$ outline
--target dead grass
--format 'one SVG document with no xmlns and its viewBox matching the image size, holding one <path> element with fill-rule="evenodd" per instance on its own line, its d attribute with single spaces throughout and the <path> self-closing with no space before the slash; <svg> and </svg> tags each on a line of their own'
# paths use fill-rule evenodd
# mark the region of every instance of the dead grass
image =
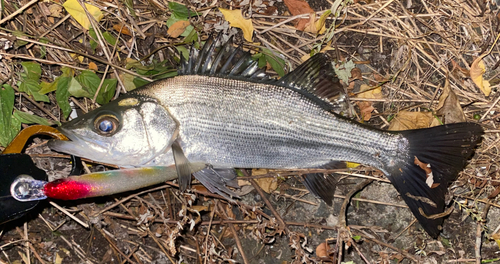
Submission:
<svg viewBox="0 0 500 264">
<path fill-rule="evenodd" d="M 340 262 L 337 241 L 342 239 L 354 254 L 344 252 L 345 261 L 387 263 L 395 259 L 408 262 L 463 263 L 499 258 L 498 248 L 491 240 L 492 235 L 500 231 L 500 206 L 498 200 L 500 188 L 499 162 L 500 148 L 499 62 L 499 45 L 492 45 L 499 31 L 498 6 L 480 1 L 400 1 L 357 1 L 340 10 L 339 17 L 329 16 L 326 25 L 336 25 L 331 41 L 325 41 L 325 36 L 296 30 L 287 9 L 281 2 L 253 1 L 253 6 L 240 2 L 189 0 L 181 3 L 201 13 L 190 21 L 203 39 L 216 30 L 227 32 L 237 31 L 227 27 L 217 7 L 241 7 L 252 20 L 256 30 L 253 44 L 244 42 L 244 47 L 255 51 L 262 47 L 279 51 L 293 68 L 313 49 L 329 46 L 333 57 L 341 61 L 354 60 L 362 74 L 358 81 L 352 80 L 348 91 L 352 94 L 358 92 L 360 82 L 374 87 L 382 83 L 383 98 L 351 98 L 352 102 L 368 102 L 375 109 L 365 121 L 382 128 L 389 126 L 388 119 L 401 111 L 436 111 L 446 78 L 457 97 L 467 120 L 481 123 L 486 131 L 483 142 L 468 166 L 450 189 L 458 226 L 469 216 L 475 228 L 467 230 L 467 239 L 433 241 L 414 227 L 413 222 L 386 239 L 382 227 L 352 225 L 343 238 L 337 237 L 337 229 L 326 224 L 324 219 L 318 222 L 293 221 L 286 216 L 291 205 L 319 206 L 319 201 L 304 198 L 305 191 L 281 183 L 280 191 L 269 197 L 255 184 L 261 200 L 237 201 L 233 205 L 221 197 L 196 188 L 192 193 L 182 195 L 170 184 L 111 198 L 60 204 L 62 210 L 49 206 L 37 217 L 24 224 L 3 226 L 0 245 L 0 263 L 166 263 L 170 262 L 199 263 L 260 263 L 271 250 L 271 245 L 281 250 L 286 259 L 270 258 L 283 263 L 299 263 Z M 61 1 L 4 1 L 0 19 L 0 41 L 5 48 L 0 51 L 0 80 L 15 87 L 19 79 L 20 61 L 37 61 L 43 66 L 42 80 L 49 82 L 59 75 L 61 65 L 78 71 L 88 69 L 90 63 L 96 63 L 100 78 L 115 78 L 125 73 L 140 77 L 135 71 L 125 68 L 127 58 L 148 61 L 147 57 L 174 63 L 175 45 L 182 43 L 182 38 L 169 38 L 164 21 L 171 16 L 167 1 L 155 0 L 118 1 L 94 0 L 88 2 L 104 10 L 104 18 L 99 23 L 92 21 L 99 37 L 107 30 L 118 39 L 115 46 L 98 37 L 95 53 L 89 45 L 89 33 L 62 9 L 57 9 Z M 49 93 L 50 103 L 36 102 L 19 91 L 16 96 L 16 107 L 56 121 L 63 121 L 53 93 Z M 492 49 L 483 60 L 487 69 L 483 77 L 492 84 L 492 94 L 486 97 L 471 80 L 469 73 L 473 60 Z M 311 237 L 329 231 L 329 243 L 333 245 L 326 258 L 317 257 L 311 250 L 319 244 Z M 70 98 L 83 111 L 96 108 L 95 100 Z M 361 176 L 384 180 L 371 169 L 358 168 Z M 273 172 L 261 177 L 296 175 L 301 172 Z M 405 206 L 395 201 L 375 201 L 396 208 Z M 123 79 L 118 78 L 119 83 L 115 98 L 124 91 Z M 310 6 L 331 6 L 327 2 L 312 0 Z M 397 242 L 400 236 L 409 237 L 414 243 Z M 363 243 L 357 244 L 349 235 L 359 235 Z M 134 2 L 135 15 L 130 12 L 127 2 Z M 369 202 L 377 198 L 363 197 L 355 201 Z M 116 27 L 129 29 L 130 36 L 118 31 Z M 436 251 L 430 249 L 435 242 L 440 245 Z M 279 199 L 288 199 L 284 209 Z M 315 10 L 319 16 L 327 10 Z M 146 80 L 152 80 L 152 76 L 142 76 Z M 449 234 L 453 239 L 460 234 Z M 25 45 L 17 47 L 23 40 Z"/>
</svg>

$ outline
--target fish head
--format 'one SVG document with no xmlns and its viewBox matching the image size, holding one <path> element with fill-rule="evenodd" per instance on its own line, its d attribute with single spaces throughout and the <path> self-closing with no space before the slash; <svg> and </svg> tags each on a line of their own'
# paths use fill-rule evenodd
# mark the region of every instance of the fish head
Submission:
<svg viewBox="0 0 500 264">
<path fill-rule="evenodd" d="M 134 95 L 127 95 L 105 105 L 64 124 L 58 128 L 70 141 L 52 140 L 48 143 L 50 148 L 56 151 L 70 154 L 109 164 L 125 167 L 138 167 L 146 164 L 157 157 L 170 150 L 171 145 L 175 139 L 177 132 L 178 124 L 170 115 L 167 109 L 152 98 Z"/>
</svg>

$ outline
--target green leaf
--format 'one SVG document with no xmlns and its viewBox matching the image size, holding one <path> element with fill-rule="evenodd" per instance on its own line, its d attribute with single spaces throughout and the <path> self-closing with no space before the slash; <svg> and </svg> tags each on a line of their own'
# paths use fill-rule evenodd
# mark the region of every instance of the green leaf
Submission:
<svg viewBox="0 0 500 264">
<path fill-rule="evenodd" d="M 11 117 L 11 124 L 9 129 L 11 134 L 12 134 L 12 139 L 14 139 L 17 135 L 21 129 L 21 121 L 19 121 L 13 114 Z"/>
<path fill-rule="evenodd" d="M 117 40 L 116 39 L 112 34 L 106 31 L 102 33 L 104 39 L 110 44 L 114 46 L 115 45 Z"/>
<path fill-rule="evenodd" d="M 170 10 L 173 14 L 174 15 L 180 19 L 182 19 L 186 20 L 191 16 L 197 15 L 196 14 L 196 12 L 189 11 L 189 9 L 184 5 L 174 2 L 170 2 L 169 1 L 168 6 Z"/>
<path fill-rule="evenodd" d="M 95 31 L 92 27 L 90 27 L 88 33 L 89 31 L 89 36 L 91 37 L 89 42 L 90 44 L 91 49 L 95 51 L 98 45 L 97 40 L 98 40 L 97 35 Z"/>
<path fill-rule="evenodd" d="M 84 90 L 89 94 L 88 98 L 93 99 L 94 96 L 97 91 L 98 88 L 101 81 L 101 80 L 93 71 L 87 70 L 83 70 L 80 75 L 76 76 L 76 78 L 81 85 L 82 85 Z"/>
<path fill-rule="evenodd" d="M 16 134 L 12 134 L 11 128 L 12 122 L 12 113 L 14 105 L 15 95 L 14 89 L 8 84 L 4 84 L 2 89 L 0 87 L 0 145 L 5 147 L 11 142 L 15 135 Z"/>
<path fill-rule="evenodd" d="M 134 77 L 133 83 L 134 83 L 136 88 L 138 88 L 147 84 L 150 83 L 150 82 L 138 77 L 136 77 L 135 79 Z"/>
<path fill-rule="evenodd" d="M 102 86 L 96 99 L 96 102 L 102 105 L 108 103 L 113 97 L 116 91 L 117 83 L 117 79 L 105 79 Z"/>
<path fill-rule="evenodd" d="M 72 97 L 73 96 L 79 98 L 84 97 L 91 98 L 91 96 L 88 92 L 83 89 L 82 85 L 78 82 L 76 78 L 72 77 L 71 76 L 71 80 L 69 84 L 68 91 Z"/>
<path fill-rule="evenodd" d="M 186 61 L 189 60 L 189 52 L 187 48 L 183 46 L 175 46 L 175 47 L 181 56 L 183 56 Z"/>
<path fill-rule="evenodd" d="M 352 236 L 352 237 L 356 242 L 360 242 L 359 241 L 361 238 L 361 236 Z"/>
<path fill-rule="evenodd" d="M 133 0 L 123 0 L 123 1 L 131 15 L 135 18 L 136 18 L 136 14 L 135 12 Z"/>
<path fill-rule="evenodd" d="M 25 79 L 25 80 L 19 82 L 19 90 L 26 93 L 31 96 L 37 101 L 50 102 L 48 96 L 39 93 L 39 92 L 41 88 L 40 84 L 36 81 L 31 79 Z"/>
<path fill-rule="evenodd" d="M 71 77 L 59 77 L 57 84 L 56 96 L 56 100 L 58 104 L 62 111 L 64 119 L 67 119 L 72 110 L 68 100 L 70 96 L 69 88 L 71 81 L 75 78 Z"/>
<path fill-rule="evenodd" d="M 21 62 L 21 64 L 28 79 L 34 80 L 38 82 L 41 76 L 41 65 L 35 62 L 27 61 L 29 62 Z"/>
<path fill-rule="evenodd" d="M 42 81 L 40 85 L 41 89 L 37 92 L 40 94 L 46 94 L 50 92 L 54 91 L 58 88 L 57 87 L 58 78 L 56 78 L 53 83 L 49 83 Z"/>
<path fill-rule="evenodd" d="M 16 109 L 14 112 L 13 117 L 20 121 L 21 123 L 28 124 L 39 124 L 49 126 L 51 126 L 53 123 L 42 117 L 37 116 L 32 114 L 20 111 Z"/>
<path fill-rule="evenodd" d="M 28 42 L 23 40 L 16 40 L 14 44 L 15 49 L 17 49 L 27 44 L 28 44 Z M 20 31 L 13 31 L 12 34 L 17 37 L 25 37 L 27 36 L 24 32 Z"/>
<path fill-rule="evenodd" d="M 273 70 L 281 77 L 285 75 L 284 66 L 285 68 L 285 61 L 270 50 L 265 48 L 262 48 L 262 52 L 265 56 L 266 61 L 270 64 Z M 259 66 L 261 63 L 259 58 L 259 60 Z"/>
<path fill-rule="evenodd" d="M 62 73 L 61 77 L 73 77 L 74 75 L 75 74 L 73 69 L 65 66 L 64 65 L 61 69 Z"/>
<path fill-rule="evenodd" d="M 154 65 L 145 66 L 140 62 L 134 59 L 127 59 L 127 62 L 125 66 L 126 69 L 136 68 L 137 69 L 147 71 L 154 69 Z"/>
<path fill-rule="evenodd" d="M 199 49 L 198 34 L 196 31 L 197 30 L 191 30 L 187 36 L 185 37 L 184 41 L 185 43 L 189 43 L 193 42 L 195 47 L 195 48 Z M 189 26 L 188 26 L 183 34 L 181 34 L 182 37 L 185 32 L 188 32 Z"/>
<path fill-rule="evenodd" d="M 178 75 L 178 71 L 176 69 L 172 69 L 170 70 L 165 72 L 165 73 L 155 76 L 155 79 L 159 80 L 161 79 L 170 78 Z"/>
<path fill-rule="evenodd" d="M 124 74 L 120 74 L 120 79 L 121 79 L 123 84 L 125 87 L 126 91 L 131 91 L 137 88 L 134 82 L 134 78 L 136 78 L 132 75 L 127 73 L 122 73 Z"/>
</svg>

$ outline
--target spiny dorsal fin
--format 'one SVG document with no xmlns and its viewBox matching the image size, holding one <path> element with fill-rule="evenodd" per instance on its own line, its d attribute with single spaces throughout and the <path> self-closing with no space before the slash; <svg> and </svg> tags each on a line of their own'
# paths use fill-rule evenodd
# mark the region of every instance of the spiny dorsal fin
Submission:
<svg viewBox="0 0 500 264">
<path fill-rule="evenodd" d="M 270 78 L 263 69 L 259 69 L 258 62 L 253 60 L 250 53 L 245 51 L 240 47 L 234 47 L 232 37 L 224 44 L 220 33 L 217 37 L 210 36 L 203 47 L 200 51 L 192 46 L 190 51 L 189 60 L 185 60 L 181 55 L 181 66 L 178 72 L 181 75 L 201 75 L 237 79 L 252 82 L 257 82 L 276 85 L 293 89 L 302 93 L 328 110 L 338 112 L 346 109 L 345 100 L 347 95 L 335 74 L 333 68 L 326 55 L 321 53 L 313 56 L 293 71 L 278 80 Z"/>
<path fill-rule="evenodd" d="M 267 80 L 271 78 L 262 70 L 258 68 L 258 62 L 253 60 L 250 53 L 246 52 L 240 47 L 234 47 L 232 37 L 223 45 L 222 34 L 220 34 L 215 38 L 211 36 L 206 42 L 201 51 L 199 51 L 193 46 L 190 51 L 189 59 L 187 62 L 181 55 L 181 66 L 178 72 L 181 75 L 202 75 L 246 79 L 253 82 L 258 81 Z"/>
</svg>

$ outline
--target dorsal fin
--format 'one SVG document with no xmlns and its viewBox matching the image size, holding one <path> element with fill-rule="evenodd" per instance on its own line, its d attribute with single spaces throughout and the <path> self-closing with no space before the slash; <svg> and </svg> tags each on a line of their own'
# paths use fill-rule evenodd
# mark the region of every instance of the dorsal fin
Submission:
<svg viewBox="0 0 500 264">
<path fill-rule="evenodd" d="M 300 65 L 296 69 L 282 77 L 277 83 L 282 86 L 304 90 L 331 104 L 336 108 L 341 106 L 345 99 L 345 92 L 343 87 L 340 83 L 326 54 L 322 53 L 318 53 L 310 58 L 305 62 Z"/>
<path fill-rule="evenodd" d="M 231 36 L 227 42 L 223 43 L 222 34 L 220 34 L 216 37 L 210 36 L 203 47 L 200 51 L 191 46 L 189 58 L 187 61 L 181 56 L 179 75 L 201 75 L 228 78 L 276 85 L 289 88 L 298 91 L 319 104 L 329 111 L 338 112 L 342 111 L 346 109 L 345 101 L 346 95 L 344 89 L 336 76 L 332 66 L 328 59 L 327 55 L 320 53 L 313 56 L 294 70 L 278 80 L 270 78 L 263 69 L 259 69 L 258 62 L 253 60 L 250 53 L 243 50 L 240 45 L 238 48 L 233 45 L 233 39 Z"/>
<path fill-rule="evenodd" d="M 181 55 L 181 66 L 178 72 L 181 75 L 202 75 L 224 77 L 243 79 L 248 79 L 254 82 L 271 79 L 266 73 L 258 68 L 258 62 L 253 60 L 250 53 L 245 51 L 240 47 L 234 47 L 232 36 L 226 43 L 222 43 L 222 33 L 215 38 L 211 35 L 200 52 L 192 46 L 190 51 L 189 60 L 185 61 Z"/>
</svg>

